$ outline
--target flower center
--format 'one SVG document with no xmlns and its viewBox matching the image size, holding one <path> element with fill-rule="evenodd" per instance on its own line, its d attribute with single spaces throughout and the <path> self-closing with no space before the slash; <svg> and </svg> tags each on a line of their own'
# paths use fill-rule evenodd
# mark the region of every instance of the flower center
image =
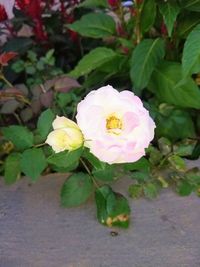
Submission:
<svg viewBox="0 0 200 267">
<path fill-rule="evenodd" d="M 109 130 L 107 131 L 112 133 L 115 134 L 120 134 L 123 125 L 122 124 L 122 120 L 113 115 L 109 116 L 106 120 L 106 129 Z"/>
</svg>

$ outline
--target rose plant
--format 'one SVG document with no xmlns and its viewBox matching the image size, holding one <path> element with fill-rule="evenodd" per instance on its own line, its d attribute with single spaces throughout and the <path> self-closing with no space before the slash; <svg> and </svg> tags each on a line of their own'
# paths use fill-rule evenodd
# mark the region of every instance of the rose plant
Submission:
<svg viewBox="0 0 200 267">
<path fill-rule="evenodd" d="M 76 155 L 76 161 L 79 159 L 88 174 L 80 173 L 72 174 L 63 186 L 61 194 L 61 198 L 63 206 L 71 206 L 78 205 L 85 201 L 91 195 L 93 186 L 97 187 L 95 192 L 97 208 L 97 213 L 100 223 L 110 226 L 115 225 L 126 227 L 129 222 L 129 208 L 128 203 L 124 197 L 112 191 L 111 187 L 103 184 L 99 185 L 97 181 L 102 179 L 100 173 L 100 176 L 92 170 L 97 168 L 97 164 L 101 166 L 106 164 L 129 163 L 135 162 L 145 155 L 145 150 L 153 138 L 155 125 L 148 112 L 143 106 L 141 100 L 130 91 L 125 91 L 119 92 L 109 85 L 90 92 L 78 105 L 77 110 L 77 124 L 65 117 L 61 117 L 57 116 L 53 123 L 53 131 L 47 136 L 46 143 L 50 145 L 57 154 L 50 157 L 52 163 L 52 158 L 58 160 L 63 151 L 68 151 L 66 160 L 70 161 L 70 155 Z M 105 181 L 115 177 L 107 177 L 106 172 L 103 177 Z M 90 149 L 84 153 L 84 147 Z M 113 205 L 108 212 L 108 205 Z M 87 162 L 89 160 L 90 167 Z"/>
</svg>

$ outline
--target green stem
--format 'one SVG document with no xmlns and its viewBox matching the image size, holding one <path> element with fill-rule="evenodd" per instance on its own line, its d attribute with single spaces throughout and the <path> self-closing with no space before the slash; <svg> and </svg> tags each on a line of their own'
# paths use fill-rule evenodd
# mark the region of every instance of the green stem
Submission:
<svg viewBox="0 0 200 267">
<path fill-rule="evenodd" d="M 19 125 L 23 125 L 23 124 L 19 116 L 15 111 L 13 114 L 19 124 Z"/>
<path fill-rule="evenodd" d="M 90 176 L 96 188 L 99 188 L 99 186 L 95 179 L 90 170 L 82 158 L 80 158 L 80 161 Z"/>
<path fill-rule="evenodd" d="M 34 145 L 35 148 L 41 147 L 45 145 L 46 145 L 46 143 L 42 143 L 40 144 Z"/>
<path fill-rule="evenodd" d="M 143 3 L 142 5 L 136 3 L 136 23 L 135 28 L 136 42 L 138 45 L 141 41 L 142 37 L 141 28 L 140 30 L 140 26 L 141 12 L 143 7 Z"/>
<path fill-rule="evenodd" d="M 126 24 L 124 17 L 124 14 L 123 7 L 120 3 L 119 12 L 119 17 L 123 27 L 124 29 Z"/>
<path fill-rule="evenodd" d="M 0 79 L 4 81 L 8 86 L 12 88 L 13 86 L 5 77 L 1 72 L 0 74 Z"/>
<path fill-rule="evenodd" d="M 163 158 L 158 166 L 158 169 L 161 169 L 164 164 L 167 159 L 168 161 L 169 156 L 173 155 L 173 153 L 170 153 L 168 154 Z"/>
<path fill-rule="evenodd" d="M 22 95 L 18 96 L 16 95 L 12 95 L 17 98 L 18 98 L 18 100 L 30 106 L 31 104 L 29 100 L 23 96 Z M 11 88 L 14 86 L 6 79 L 6 78 L 0 70 L 0 80 L 4 81 L 7 86 Z"/>
</svg>

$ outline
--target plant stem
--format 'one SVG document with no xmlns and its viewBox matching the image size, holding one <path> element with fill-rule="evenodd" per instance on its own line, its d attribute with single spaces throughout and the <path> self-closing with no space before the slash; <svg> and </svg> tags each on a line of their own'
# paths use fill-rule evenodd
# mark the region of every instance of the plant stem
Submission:
<svg viewBox="0 0 200 267">
<path fill-rule="evenodd" d="M 31 104 L 29 100 L 25 97 L 21 95 L 16 95 L 13 93 L 9 93 L 8 96 L 9 94 L 12 98 L 12 96 L 16 98 L 20 101 L 30 106 Z M 8 87 L 13 88 L 13 86 L 5 77 L 1 71 L 0 72 L 0 80 L 3 80 Z"/>
<path fill-rule="evenodd" d="M 158 169 L 161 169 L 164 164 L 167 159 L 168 161 L 168 158 L 172 155 L 174 154 L 172 153 L 167 154 L 164 158 L 163 158 L 158 166 Z"/>
<path fill-rule="evenodd" d="M 8 86 L 12 88 L 13 86 L 5 77 L 1 72 L 0 74 L 0 79 L 4 81 Z"/>
<path fill-rule="evenodd" d="M 140 24 L 141 12 L 143 7 L 143 3 L 141 6 L 140 4 L 136 4 L 136 23 L 135 27 L 136 43 L 138 44 L 140 43 L 142 38 L 142 34 L 140 28 Z"/>
<path fill-rule="evenodd" d="M 15 111 L 13 114 L 19 124 L 19 125 L 23 125 L 23 124 L 19 116 Z"/>
<path fill-rule="evenodd" d="M 124 14 L 123 7 L 120 3 L 119 12 L 119 18 L 122 24 L 123 29 L 124 28 L 126 24 L 124 17 Z"/>
<path fill-rule="evenodd" d="M 90 170 L 82 158 L 80 158 L 80 161 L 90 176 L 96 188 L 99 188 L 99 186 L 95 179 Z"/>
<path fill-rule="evenodd" d="M 41 147 L 45 145 L 46 145 L 46 143 L 42 143 L 40 144 L 34 145 L 35 148 Z"/>
</svg>

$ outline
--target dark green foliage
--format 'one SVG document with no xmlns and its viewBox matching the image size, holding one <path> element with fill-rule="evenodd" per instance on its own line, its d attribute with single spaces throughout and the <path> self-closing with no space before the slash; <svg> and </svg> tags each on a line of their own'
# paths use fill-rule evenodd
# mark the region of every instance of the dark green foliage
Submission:
<svg viewBox="0 0 200 267">
<path fill-rule="evenodd" d="M 31 149 L 25 150 L 22 154 L 20 162 L 22 172 L 26 175 L 31 178 L 31 180 L 35 182 L 39 177 L 44 169 L 46 168 L 47 164 L 45 156 L 41 148 L 33 148 Z"/>
<path fill-rule="evenodd" d="M 130 208 L 127 201 L 125 197 L 120 194 L 113 191 L 112 191 L 111 187 L 110 187 L 106 185 L 97 189 L 95 193 L 95 198 L 97 209 L 97 217 L 99 222 L 104 225 L 109 226 L 117 226 L 121 227 L 126 228 L 128 227 L 129 223 Z"/>
<path fill-rule="evenodd" d="M 92 181 L 89 175 L 82 173 L 78 173 L 71 175 L 66 181 L 62 187 L 61 192 L 61 205 L 65 207 L 70 207 L 77 206 L 85 202 L 91 194 L 93 189 L 93 186 Z"/>
<path fill-rule="evenodd" d="M 14 125 L 6 128 L 3 128 L 2 131 L 5 137 L 15 145 L 18 150 L 23 150 L 32 146 L 33 144 L 33 136 L 32 132 L 25 127 Z"/>
</svg>

